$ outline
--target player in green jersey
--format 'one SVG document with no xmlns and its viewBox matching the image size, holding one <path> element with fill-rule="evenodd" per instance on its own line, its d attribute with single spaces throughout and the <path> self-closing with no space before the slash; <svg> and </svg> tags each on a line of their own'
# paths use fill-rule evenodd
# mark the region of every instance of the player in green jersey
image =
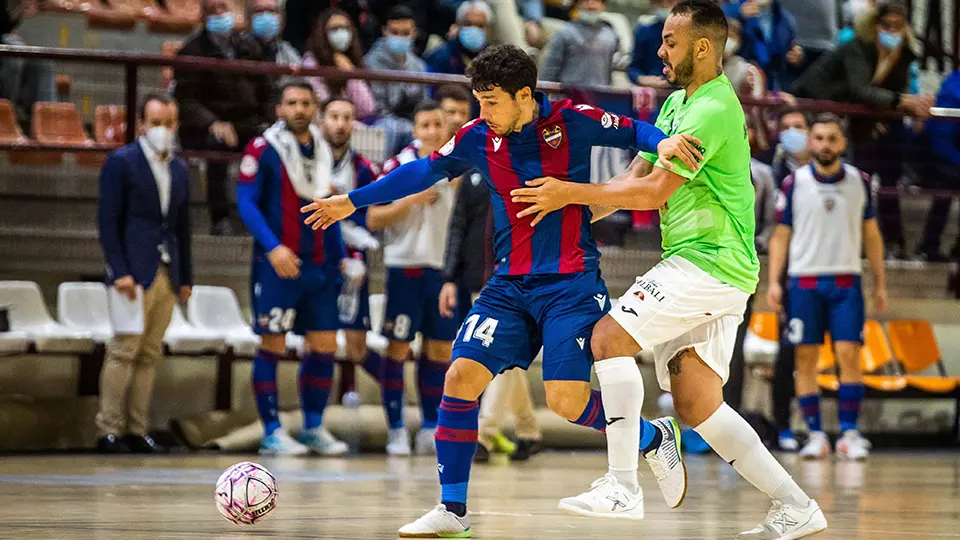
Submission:
<svg viewBox="0 0 960 540">
<path fill-rule="evenodd" d="M 682 88 L 667 99 L 655 124 L 669 135 L 688 134 L 701 140 L 699 169 L 691 169 L 677 162 L 660 162 L 656 155 L 639 154 L 626 172 L 604 185 L 573 184 L 546 177 L 512 193 L 515 202 L 531 204 L 520 215 L 536 214 L 534 224 L 548 213 L 570 204 L 627 209 L 660 209 L 663 260 L 638 280 L 594 329 L 591 344 L 597 365 L 607 426 L 609 472 L 586 493 L 561 501 L 561 509 L 581 514 L 615 518 L 641 494 L 627 488 L 635 477 L 639 447 L 662 447 L 643 443 L 647 437 L 680 439 L 677 428 L 641 435 L 638 422 L 627 421 L 640 416 L 642 380 L 633 358 L 640 349 L 650 349 L 655 358 L 658 381 L 663 389 L 672 392 L 676 413 L 747 480 L 774 500 L 766 521 L 739 537 L 766 540 L 799 539 L 824 530 L 828 526 L 819 505 L 805 494 L 761 442 L 756 432 L 739 414 L 723 402 L 722 387 L 727 378 L 737 330 L 749 298 L 756 288 L 760 266 L 754 247 L 754 190 L 750 177 L 750 152 L 742 107 L 720 65 L 728 28 L 722 10 L 711 0 L 681 0 L 664 24 L 663 43 L 659 51 L 668 81 Z M 666 459 L 652 452 L 645 454 L 671 506 L 679 506 L 686 492 L 686 471 L 677 453 Z"/>
</svg>

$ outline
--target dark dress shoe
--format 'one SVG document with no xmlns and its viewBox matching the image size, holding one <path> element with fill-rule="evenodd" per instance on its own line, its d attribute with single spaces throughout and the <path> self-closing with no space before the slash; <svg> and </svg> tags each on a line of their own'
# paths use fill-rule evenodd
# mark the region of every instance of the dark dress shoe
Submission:
<svg viewBox="0 0 960 540">
<path fill-rule="evenodd" d="M 97 442 L 97 451 L 106 454 L 121 454 L 130 453 L 130 449 L 121 439 L 114 435 L 110 434 L 99 438 Z"/>
<path fill-rule="evenodd" d="M 524 439 L 519 439 L 516 444 L 518 449 L 509 457 L 513 461 L 523 461 L 527 460 L 532 456 L 540 453 L 542 446 L 540 440 Z"/>
<path fill-rule="evenodd" d="M 478 444 L 476 452 L 473 459 L 474 463 L 486 463 L 490 461 L 490 454 L 487 448 L 482 444 Z"/>
<path fill-rule="evenodd" d="M 164 447 L 155 442 L 149 435 L 141 435 L 129 434 L 124 437 L 123 442 L 128 446 L 131 452 L 141 454 L 160 454 L 168 452 Z"/>
</svg>

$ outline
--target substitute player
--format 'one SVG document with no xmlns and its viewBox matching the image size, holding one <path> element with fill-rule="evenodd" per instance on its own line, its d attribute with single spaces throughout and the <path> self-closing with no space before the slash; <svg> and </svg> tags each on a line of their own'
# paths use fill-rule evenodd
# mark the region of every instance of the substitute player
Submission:
<svg viewBox="0 0 960 540">
<path fill-rule="evenodd" d="M 342 280 L 341 267 L 346 254 L 339 226 L 319 233 L 303 225 L 299 218 L 298 208 L 307 201 L 329 195 L 333 156 L 320 131 L 310 123 L 318 111 L 312 86 L 302 81 L 290 81 L 283 86 L 277 114 L 282 119 L 248 144 L 241 162 L 237 191 L 238 211 L 255 240 L 251 279 L 251 293 L 255 332 L 261 336 L 261 345 L 253 361 L 253 387 L 265 434 L 260 449 L 262 454 L 299 455 L 312 451 L 322 455 L 341 455 L 347 452 L 347 445 L 333 437 L 322 425 L 322 416 L 329 397 L 336 349 L 336 331 L 340 325 L 336 308 Z M 305 352 L 300 365 L 299 384 L 304 423 L 297 442 L 281 428 L 278 415 L 277 380 L 277 363 L 286 353 L 286 333 L 292 330 L 305 336 Z"/>
<path fill-rule="evenodd" d="M 794 540 L 826 529 L 826 521 L 818 505 L 803 492 L 762 443 L 756 432 L 739 414 L 723 402 L 722 387 L 727 378 L 736 335 L 748 298 L 758 283 L 759 264 L 754 245 L 754 190 L 750 178 L 750 151 L 743 111 L 731 84 L 720 68 L 728 26 L 722 10 L 711 0 L 681 0 L 672 10 L 663 28 L 663 42 L 659 51 L 668 81 L 683 88 L 666 99 L 656 124 L 670 134 L 690 134 L 702 140 L 703 158 L 699 170 L 680 163 L 666 163 L 651 153 L 641 153 L 629 170 L 605 185 L 576 184 L 546 177 L 533 183 L 540 187 L 513 190 L 514 202 L 531 204 L 517 215 L 534 216 L 538 229 L 567 204 L 592 205 L 641 210 L 659 208 L 664 259 L 638 280 L 620 299 L 617 308 L 597 324 L 593 332 L 593 353 L 598 360 L 597 371 L 609 416 L 614 414 L 606 399 L 608 395 L 624 396 L 616 415 L 630 418 L 639 413 L 641 402 L 630 395 L 642 395 L 641 379 L 632 358 L 641 348 L 653 350 L 660 387 L 672 393 L 677 414 L 748 481 L 775 501 L 764 523 L 740 536 L 745 538 Z M 608 501 L 624 499 L 624 470 L 637 463 L 636 445 L 614 448 L 607 429 L 611 471 L 584 494 L 561 501 L 561 508 L 570 512 L 616 518 L 626 510 Z M 686 488 L 672 463 L 659 460 L 650 463 L 671 506 L 681 504 Z"/>
<path fill-rule="evenodd" d="M 550 102 L 544 93 L 536 91 L 537 65 L 523 50 L 509 45 L 485 48 L 471 66 L 471 84 L 481 106 L 481 117 L 465 124 L 447 144 L 430 156 L 403 165 L 383 179 L 348 195 L 317 201 L 303 208 L 314 227 L 327 227 L 353 213 L 359 207 L 394 200 L 429 188 L 441 179 L 456 177 L 476 165 L 490 188 L 494 214 L 495 275 L 484 288 L 459 331 L 452 355 L 455 359 L 446 376 L 436 436 L 442 503 L 416 521 L 399 529 L 400 537 L 465 537 L 471 534 L 466 510 L 467 486 L 472 458 L 477 448 L 478 397 L 497 373 L 515 366 L 527 368 L 543 344 L 543 373 L 548 405 L 554 412 L 575 423 L 601 430 L 622 424 L 639 424 L 639 408 L 633 419 L 603 411 L 607 401 L 590 388 L 590 331 L 609 308 L 607 291 L 598 269 L 599 252 L 590 232 L 591 209 L 577 205 L 548 217 L 537 230 L 530 226 L 531 218 L 517 218 L 522 207 L 510 201 L 509 191 L 547 173 L 582 183 L 589 182 L 591 149 L 595 145 L 658 151 L 666 158 L 682 155 L 691 167 L 696 165 L 696 151 L 686 135 L 667 139 L 657 127 L 567 101 Z M 657 453 L 679 461 L 678 440 L 665 438 Z M 633 518 L 642 518 L 642 500 L 637 497 L 630 501 Z M 643 430 L 659 429 L 645 421 Z"/>
<path fill-rule="evenodd" d="M 879 313 L 885 311 L 887 296 L 883 242 L 871 200 L 869 176 L 841 159 L 847 143 L 839 118 L 831 113 L 817 116 L 811 127 L 808 142 L 813 164 L 798 169 L 785 180 L 778 204 L 778 224 L 770 245 L 768 303 L 780 311 L 783 293 L 780 282 L 788 252 L 789 304 L 788 339 L 796 345 L 795 387 L 799 405 L 810 431 L 809 440 L 800 451 L 801 457 L 812 459 L 824 458 L 830 454 L 830 444 L 821 427 L 820 392 L 816 379 L 819 352 L 826 331 L 830 332 L 839 369 L 838 414 L 842 435 L 835 446 L 839 458 L 859 460 L 867 458 L 869 445 L 856 429 L 864 390 L 859 356 L 864 322 L 864 303 L 861 281 L 861 253 L 864 249 L 874 277 L 875 306 Z"/>
<path fill-rule="evenodd" d="M 457 320 L 440 314 L 439 298 L 443 283 L 444 251 L 451 213 L 456 194 L 456 185 L 452 182 L 440 182 L 424 192 L 406 197 L 389 204 L 369 207 L 367 222 L 372 231 L 383 231 L 386 278 L 386 310 L 383 331 L 389 342 L 384 361 L 384 401 L 388 422 L 387 452 L 391 455 L 411 455 L 410 441 L 402 417 L 403 391 L 403 364 L 410 353 L 410 345 L 419 331 L 423 337 L 423 351 L 417 360 L 418 384 L 422 417 L 421 428 L 415 439 L 416 453 L 420 455 L 434 454 L 436 450 L 434 440 L 444 379 L 450 360 L 452 343 L 457 331 Z M 426 101 L 417 106 L 414 113 L 414 142 L 384 164 L 383 175 L 387 175 L 402 165 L 430 155 L 441 147 L 449 136 L 445 115 L 438 102 Z"/>
</svg>

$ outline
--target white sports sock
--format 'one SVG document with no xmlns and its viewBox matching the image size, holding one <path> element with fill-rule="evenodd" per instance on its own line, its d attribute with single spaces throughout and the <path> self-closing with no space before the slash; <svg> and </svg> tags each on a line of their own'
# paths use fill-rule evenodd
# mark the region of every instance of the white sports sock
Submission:
<svg viewBox="0 0 960 540">
<path fill-rule="evenodd" d="M 741 476 L 772 499 L 804 507 L 809 503 L 810 499 L 768 450 L 764 446 L 754 429 L 735 411 L 723 402 L 720 407 L 706 420 L 694 429 L 722 458 L 733 466 Z"/>
<path fill-rule="evenodd" d="M 606 430 L 609 472 L 615 476 L 626 486 L 634 492 L 638 491 L 639 487 L 637 470 L 639 457 L 640 425 L 640 417 L 644 393 L 642 377 L 633 357 L 618 357 L 596 362 L 595 367 L 601 390 L 601 397 L 607 422 Z"/>
</svg>

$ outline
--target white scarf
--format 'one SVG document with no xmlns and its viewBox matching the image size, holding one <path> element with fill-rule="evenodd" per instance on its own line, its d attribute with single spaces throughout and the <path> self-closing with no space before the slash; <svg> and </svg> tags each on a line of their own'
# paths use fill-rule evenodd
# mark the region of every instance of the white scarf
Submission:
<svg viewBox="0 0 960 540">
<path fill-rule="evenodd" d="M 319 130 L 315 125 L 311 124 L 309 130 L 313 140 L 314 155 L 313 159 L 307 159 L 302 155 L 299 144 L 292 132 L 287 129 L 284 121 L 280 120 L 267 129 L 264 133 L 264 137 L 276 150 L 286 170 L 289 179 L 295 191 L 302 199 L 312 200 L 316 198 L 325 198 L 331 195 L 331 182 L 333 162 L 333 156 L 332 151 Z"/>
<path fill-rule="evenodd" d="M 334 164 L 332 174 L 331 186 L 334 192 L 342 194 L 348 193 L 357 188 L 356 183 L 356 170 L 354 166 L 355 152 L 349 148 L 338 164 Z"/>
</svg>

